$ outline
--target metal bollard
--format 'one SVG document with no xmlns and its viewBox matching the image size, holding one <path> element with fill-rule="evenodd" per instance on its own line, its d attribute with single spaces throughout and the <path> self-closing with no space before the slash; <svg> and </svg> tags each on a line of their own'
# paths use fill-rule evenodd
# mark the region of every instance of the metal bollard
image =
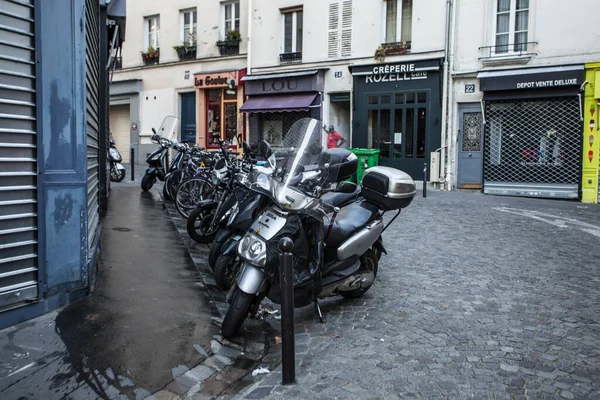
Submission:
<svg viewBox="0 0 600 400">
<path fill-rule="evenodd" d="M 427 163 L 424 163 L 423 176 L 423 198 L 426 198 L 427 196 Z"/>
<path fill-rule="evenodd" d="M 131 148 L 130 151 L 130 157 L 131 175 L 131 181 L 134 181 L 135 177 L 135 169 L 134 167 L 135 163 L 135 159 L 134 154 L 135 156 L 135 152 L 134 148 Z"/>
<path fill-rule="evenodd" d="M 282 354 L 282 384 L 287 385 L 295 382 L 295 347 L 294 324 L 294 300 L 293 277 L 293 262 L 292 258 L 293 242 L 290 238 L 285 237 L 280 240 L 279 244 L 280 254 L 279 258 L 280 264 L 281 306 Z"/>
</svg>

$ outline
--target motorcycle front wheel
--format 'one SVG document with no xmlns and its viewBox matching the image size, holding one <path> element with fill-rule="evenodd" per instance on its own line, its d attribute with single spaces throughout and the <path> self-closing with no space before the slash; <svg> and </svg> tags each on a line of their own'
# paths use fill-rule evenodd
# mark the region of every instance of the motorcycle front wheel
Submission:
<svg viewBox="0 0 600 400">
<path fill-rule="evenodd" d="M 237 334 L 246 318 L 254 300 L 255 295 L 248 294 L 242 291 L 238 288 L 236 288 L 234 293 L 228 310 L 223 321 L 221 331 L 223 336 L 228 339 L 232 338 Z"/>
<path fill-rule="evenodd" d="M 148 174 L 145 174 L 141 182 L 141 189 L 146 192 L 150 190 L 153 186 L 156 181 L 156 176 Z"/>
<path fill-rule="evenodd" d="M 218 258 L 221 254 L 221 248 L 227 239 L 226 239 L 222 241 L 215 241 L 211 244 L 209 252 L 208 263 L 211 270 L 214 270 L 215 265 Z"/>
<path fill-rule="evenodd" d="M 110 180 L 114 182 L 120 182 L 124 179 L 126 174 L 125 170 L 120 170 L 115 167 L 111 167 L 110 172 Z"/>
<path fill-rule="evenodd" d="M 218 225 L 211 226 L 211 225 L 217 205 L 213 203 L 202 207 L 198 207 L 189 214 L 186 227 L 189 235 L 192 239 L 199 243 L 206 244 L 212 242 L 214 239 L 218 230 Z"/>
</svg>

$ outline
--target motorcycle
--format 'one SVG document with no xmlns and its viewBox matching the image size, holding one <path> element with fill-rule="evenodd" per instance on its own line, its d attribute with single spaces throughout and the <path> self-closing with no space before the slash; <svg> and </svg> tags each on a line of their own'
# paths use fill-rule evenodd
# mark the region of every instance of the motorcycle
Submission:
<svg viewBox="0 0 600 400">
<path fill-rule="evenodd" d="M 177 127 L 180 125 L 178 119 L 172 116 L 166 116 L 157 132 L 153 127 L 152 130 L 153 134 L 151 137 L 151 142 L 159 144 L 160 147 L 148 156 L 146 160 L 148 167 L 144 176 L 141 182 L 141 189 L 148 192 L 153 186 L 157 179 L 165 182 L 167 173 L 165 167 L 168 151 L 177 141 Z"/>
<path fill-rule="evenodd" d="M 125 178 L 126 172 L 125 167 L 121 164 L 122 158 L 118 150 L 114 139 L 111 132 L 109 135 L 109 141 L 110 145 L 108 153 L 108 157 L 110 165 L 110 180 L 116 182 L 121 182 Z"/>
<path fill-rule="evenodd" d="M 267 197 L 269 202 L 240 241 L 236 251 L 242 264 L 227 297 L 230 305 L 222 324 L 221 330 L 224 337 L 231 338 L 238 332 L 247 316 L 256 314 L 264 297 L 280 304 L 279 263 L 279 244 L 285 237 L 293 241 L 294 307 L 302 307 L 313 303 L 321 321 L 322 315 L 318 299 L 339 295 L 349 298 L 361 297 L 373 285 L 378 269 L 377 252 L 384 252 L 382 233 L 412 201 L 416 193 L 416 187 L 410 176 L 402 171 L 386 167 L 373 167 L 367 170 L 361 183 L 362 199 L 340 208 L 322 202 L 321 195 L 332 190 L 336 183 L 352 176 L 357 167 L 357 158 L 341 157 L 348 150 L 338 148 L 323 150 L 322 145 L 324 141 L 320 121 L 307 118 L 296 122 L 282 139 L 284 147 L 269 160 L 274 173 L 267 177 L 254 176 L 252 190 Z M 399 211 L 388 224 L 384 226 L 383 213 L 394 210 Z M 312 172 L 311 178 L 304 180 L 306 171 Z"/>
</svg>

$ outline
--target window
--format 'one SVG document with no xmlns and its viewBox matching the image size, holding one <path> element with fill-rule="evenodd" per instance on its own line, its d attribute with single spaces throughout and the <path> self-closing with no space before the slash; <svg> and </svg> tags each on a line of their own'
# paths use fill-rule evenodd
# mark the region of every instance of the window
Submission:
<svg viewBox="0 0 600 400">
<path fill-rule="evenodd" d="M 235 2 L 227 3 L 223 5 L 224 9 L 224 21 L 223 28 L 224 26 L 223 34 L 223 38 L 226 38 L 228 33 L 231 31 L 235 31 L 239 32 L 240 16 L 240 7 L 239 0 Z"/>
<path fill-rule="evenodd" d="M 328 27 L 328 58 L 350 57 L 352 54 L 352 37 L 353 15 L 353 0 L 343 0 L 340 2 L 333 2 L 329 4 Z"/>
<path fill-rule="evenodd" d="M 181 43 L 187 45 L 195 45 L 196 41 L 197 25 L 197 12 L 195 8 L 181 11 L 181 28 L 182 28 L 180 36 Z"/>
<path fill-rule="evenodd" d="M 517 52 L 527 50 L 529 13 L 529 0 L 496 0 L 495 31 L 495 53 L 502 53 Z"/>
<path fill-rule="evenodd" d="M 405 42 L 410 43 L 412 40 L 412 18 L 413 0 L 386 0 L 384 5 L 385 21 L 385 26 L 384 43 L 390 43 Z"/>
<path fill-rule="evenodd" d="M 145 17 L 145 45 L 147 50 L 150 46 L 154 49 L 159 49 L 159 38 L 160 24 L 160 20 L 159 16 Z"/>
<path fill-rule="evenodd" d="M 303 8 L 298 8 L 300 9 L 282 11 L 284 19 L 284 53 L 293 53 L 302 52 L 303 26 Z"/>
</svg>

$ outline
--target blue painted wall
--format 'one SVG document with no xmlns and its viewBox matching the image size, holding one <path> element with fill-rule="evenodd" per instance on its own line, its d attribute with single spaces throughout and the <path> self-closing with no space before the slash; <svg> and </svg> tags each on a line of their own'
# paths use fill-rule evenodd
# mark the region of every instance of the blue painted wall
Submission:
<svg viewBox="0 0 600 400">
<path fill-rule="evenodd" d="M 49 311 L 85 295 L 88 287 L 87 200 L 85 78 L 86 65 L 85 50 L 85 25 L 84 0 L 37 0 L 35 4 L 36 48 L 36 77 L 38 136 L 38 242 L 40 302 L 3 313 L 0 319 L 0 329 Z"/>
</svg>

